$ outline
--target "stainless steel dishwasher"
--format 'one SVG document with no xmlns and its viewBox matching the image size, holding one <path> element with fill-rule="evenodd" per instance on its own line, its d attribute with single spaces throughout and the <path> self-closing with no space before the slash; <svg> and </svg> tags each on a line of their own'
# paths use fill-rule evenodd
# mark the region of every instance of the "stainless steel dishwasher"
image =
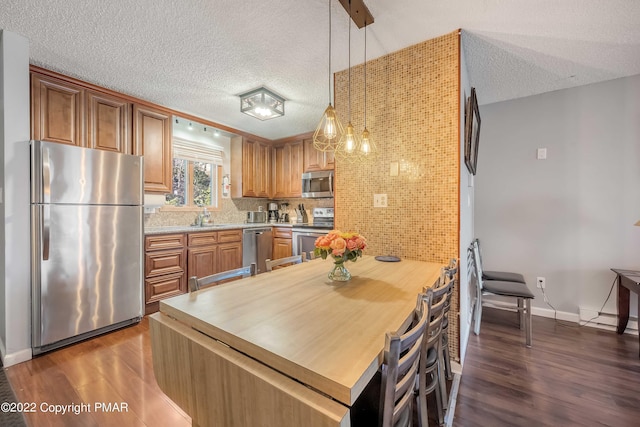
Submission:
<svg viewBox="0 0 640 427">
<path fill-rule="evenodd" d="M 258 228 L 247 228 L 243 230 L 243 266 L 249 266 L 250 264 L 255 262 L 257 266 L 257 274 L 262 273 L 266 271 L 265 260 L 272 258 L 272 229 L 269 227 L 260 227 Z"/>
</svg>

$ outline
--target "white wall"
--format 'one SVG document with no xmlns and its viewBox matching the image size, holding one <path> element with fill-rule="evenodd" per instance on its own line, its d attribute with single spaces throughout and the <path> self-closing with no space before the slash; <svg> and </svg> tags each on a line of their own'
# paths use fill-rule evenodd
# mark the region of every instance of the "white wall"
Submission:
<svg viewBox="0 0 640 427">
<path fill-rule="evenodd" d="M 1 230 L 3 235 L 2 272 L 0 279 L 0 334 L 3 365 L 8 366 L 31 358 L 30 325 L 31 312 L 30 299 L 30 269 L 29 156 L 29 44 L 26 38 L 3 30 L 1 34 L 0 77 L 0 142 L 3 158 L 0 164 L 3 190 Z"/>
<path fill-rule="evenodd" d="M 467 269 L 467 254 L 466 249 L 474 238 L 473 225 L 473 201 L 474 195 L 473 180 L 464 162 L 464 131 L 465 113 L 464 108 L 466 100 L 470 93 L 470 86 L 464 51 L 461 49 L 460 66 L 460 104 L 461 108 L 460 115 L 460 201 L 459 232 L 460 250 L 459 254 L 460 264 L 460 351 L 461 361 L 463 365 L 470 331 L 470 322 L 472 318 L 470 311 L 473 295 L 473 289 L 469 287 Z"/>
<path fill-rule="evenodd" d="M 564 317 L 576 320 L 580 309 L 599 311 L 606 298 L 615 276 L 609 269 L 613 267 L 640 270 L 640 227 L 632 226 L 640 217 L 640 75 L 480 107 L 481 124 L 476 193 L 475 226 L 483 248 L 483 259 L 486 269 L 521 271 L 536 296 L 534 308 L 548 308 L 535 284 L 536 276 L 546 276 L 546 293 L 551 303 Z M 615 288 L 603 312 L 616 313 Z M 537 147 L 547 147 L 548 160 L 536 160 Z M 632 297 L 632 315 L 637 314 L 636 298 Z"/>
</svg>

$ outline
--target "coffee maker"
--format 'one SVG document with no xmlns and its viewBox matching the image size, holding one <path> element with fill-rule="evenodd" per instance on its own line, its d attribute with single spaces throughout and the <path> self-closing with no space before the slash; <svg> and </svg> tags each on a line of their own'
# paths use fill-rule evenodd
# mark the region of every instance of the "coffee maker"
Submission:
<svg viewBox="0 0 640 427">
<path fill-rule="evenodd" d="M 279 214 L 278 205 L 277 203 L 269 203 L 268 206 L 268 221 L 271 223 L 277 223 L 279 218 Z"/>
</svg>

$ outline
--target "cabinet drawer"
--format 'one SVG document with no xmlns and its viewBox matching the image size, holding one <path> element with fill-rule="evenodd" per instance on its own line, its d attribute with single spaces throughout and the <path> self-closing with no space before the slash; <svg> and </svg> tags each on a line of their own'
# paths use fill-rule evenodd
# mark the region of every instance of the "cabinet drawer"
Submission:
<svg viewBox="0 0 640 427">
<path fill-rule="evenodd" d="M 198 246 L 202 246 L 214 244 L 218 243 L 218 232 L 200 232 L 196 233 L 192 233 L 188 234 L 188 247 Z"/>
<path fill-rule="evenodd" d="M 145 280 L 145 300 L 147 304 L 155 302 L 162 299 L 186 293 L 186 279 L 184 273 L 177 273 L 179 274 L 166 275 Z"/>
<path fill-rule="evenodd" d="M 292 229 L 287 227 L 274 227 L 273 230 L 273 237 L 276 238 L 280 238 L 291 239 L 292 237 Z"/>
<path fill-rule="evenodd" d="M 242 241 L 242 229 L 235 229 L 233 230 L 224 230 L 218 232 L 218 243 L 224 243 L 237 242 Z"/>
<path fill-rule="evenodd" d="M 169 274 L 181 274 L 185 272 L 185 249 L 180 249 L 178 250 L 151 252 L 145 254 L 145 277 L 152 277 Z"/>
<path fill-rule="evenodd" d="M 145 237 L 145 251 L 150 251 L 172 249 L 182 249 L 185 244 L 185 234 L 164 234 L 162 235 L 150 235 Z"/>
</svg>

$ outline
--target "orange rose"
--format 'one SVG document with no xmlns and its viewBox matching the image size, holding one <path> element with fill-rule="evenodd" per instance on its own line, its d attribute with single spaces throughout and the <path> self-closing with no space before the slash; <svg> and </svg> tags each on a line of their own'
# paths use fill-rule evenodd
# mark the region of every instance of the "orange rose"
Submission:
<svg viewBox="0 0 640 427">
<path fill-rule="evenodd" d="M 317 238 L 315 242 L 315 246 L 321 248 L 329 248 L 331 242 L 328 236 L 321 236 Z"/>
<path fill-rule="evenodd" d="M 347 245 L 347 248 L 351 251 L 358 249 L 357 239 L 350 239 L 346 241 Z"/>
<path fill-rule="evenodd" d="M 337 256 L 341 256 L 345 252 L 346 246 L 347 244 L 345 240 L 340 237 L 338 237 L 331 241 L 330 246 L 332 250 L 332 255 Z"/>
</svg>

